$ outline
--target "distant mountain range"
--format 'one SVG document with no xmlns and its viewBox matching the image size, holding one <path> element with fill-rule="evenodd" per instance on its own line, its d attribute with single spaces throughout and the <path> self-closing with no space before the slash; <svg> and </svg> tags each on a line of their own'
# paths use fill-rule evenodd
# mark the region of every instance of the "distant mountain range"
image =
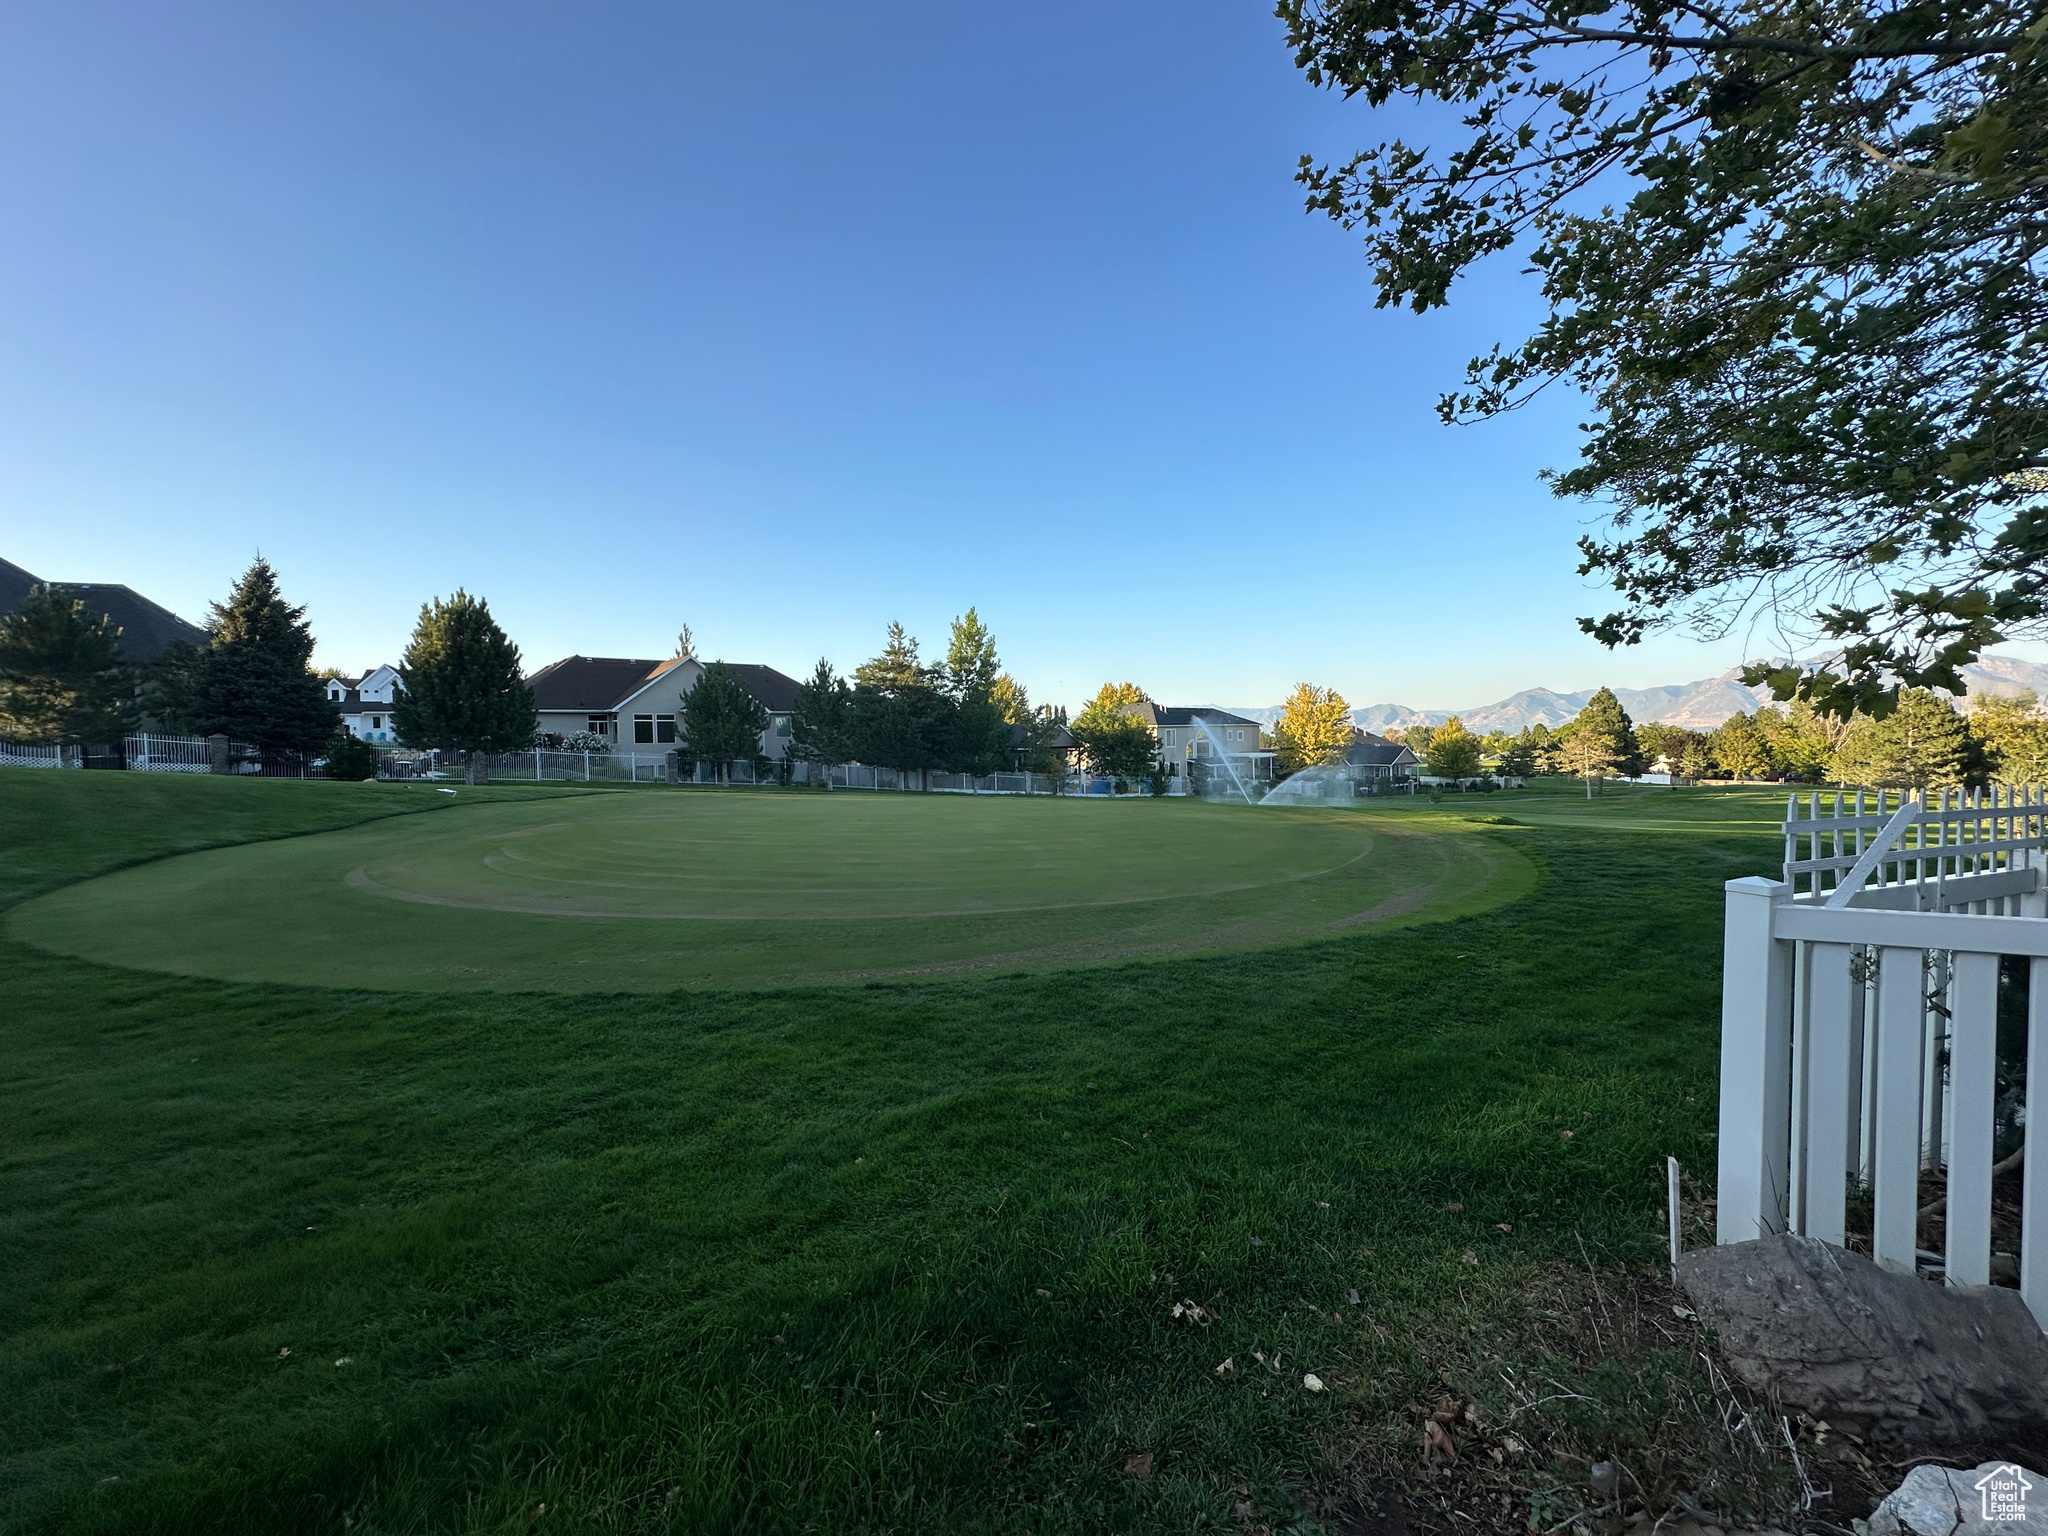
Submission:
<svg viewBox="0 0 2048 1536">
<path fill-rule="evenodd" d="M 1423 724 L 1438 724 L 1455 713 L 1475 733 L 1516 732 L 1538 723 L 1554 728 L 1575 717 L 1598 689 L 1567 692 L 1532 687 L 1494 703 L 1463 709 L 1421 709 L 1390 703 L 1352 710 L 1354 723 L 1376 734 Z M 1771 701 L 1768 689 L 1751 689 L 1740 683 L 1739 668 L 1697 682 L 1644 689 L 1614 689 L 1623 707 L 1636 723 L 1662 722 L 1697 729 L 1711 729 L 1738 712 L 1747 712 Z M 2011 695 L 2030 689 L 2048 699 L 2048 665 L 2000 656 L 1988 656 L 1962 669 L 1970 694 Z M 1269 725 L 1283 713 L 1282 706 L 1227 707 L 1233 712 Z"/>
</svg>

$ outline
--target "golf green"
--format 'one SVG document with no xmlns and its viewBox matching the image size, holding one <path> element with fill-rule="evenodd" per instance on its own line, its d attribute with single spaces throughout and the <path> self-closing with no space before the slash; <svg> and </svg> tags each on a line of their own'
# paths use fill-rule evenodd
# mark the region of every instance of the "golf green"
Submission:
<svg viewBox="0 0 2048 1536">
<path fill-rule="evenodd" d="M 1535 871 L 1523 856 L 1457 819 L 1339 809 L 1230 807 L 1168 799 L 1107 801 L 866 794 L 712 793 L 647 789 L 478 805 L 164 859 L 70 886 L 13 910 L 7 934 L 46 950 L 127 967 L 245 981 L 388 990 L 479 988 L 594 991 L 854 980 L 929 971 L 1048 968 L 1303 942 L 1375 925 L 1452 916 L 1500 903 L 1533 887 Z"/>
</svg>

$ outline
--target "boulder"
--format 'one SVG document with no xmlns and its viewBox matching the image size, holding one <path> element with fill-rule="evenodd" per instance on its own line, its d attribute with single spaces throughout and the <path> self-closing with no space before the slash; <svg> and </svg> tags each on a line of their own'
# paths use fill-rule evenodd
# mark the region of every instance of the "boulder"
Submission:
<svg viewBox="0 0 2048 1536">
<path fill-rule="evenodd" d="M 2035 1434 L 2048 1426 L 2048 1340 L 2016 1292 L 1996 1287 L 1951 1289 L 1881 1269 L 1865 1258 L 1811 1238 L 1781 1235 L 1687 1252 L 1678 1263 L 1678 1280 L 1705 1322 L 1715 1329 L 1733 1375 L 1782 1406 L 1851 1430 L 1876 1443 L 1916 1447 Z"/>
<path fill-rule="evenodd" d="M 1970 1471 L 1929 1465 L 1914 1468 L 1897 1490 L 1881 1502 L 1868 1521 L 1868 1536 L 2017 1536 L 2035 1536 L 2048 1530 L 2048 1480 L 2014 1463 L 1988 1462 Z"/>
</svg>

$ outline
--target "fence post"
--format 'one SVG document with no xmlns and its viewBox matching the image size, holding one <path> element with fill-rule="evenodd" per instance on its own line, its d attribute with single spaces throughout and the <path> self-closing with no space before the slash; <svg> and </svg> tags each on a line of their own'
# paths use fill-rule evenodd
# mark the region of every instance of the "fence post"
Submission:
<svg viewBox="0 0 2048 1536">
<path fill-rule="evenodd" d="M 1717 1241 L 1725 1245 L 1785 1230 L 1790 1172 L 1791 944 L 1773 937 L 1774 910 L 1791 895 L 1786 883 L 1748 876 L 1725 884 L 1722 1039 L 1720 1088 Z"/>
<path fill-rule="evenodd" d="M 2037 958 L 2031 961 L 2027 1040 L 2026 1102 L 2029 1108 L 2024 1130 L 2020 1273 L 2020 1293 L 2039 1324 L 2048 1330 L 2048 1112 L 2035 1107 L 2048 1105 L 2048 959 Z"/>
<path fill-rule="evenodd" d="M 209 772 L 215 774 L 226 774 L 230 771 L 229 760 L 229 737 L 224 734 L 216 733 L 206 737 L 208 765 Z"/>
</svg>

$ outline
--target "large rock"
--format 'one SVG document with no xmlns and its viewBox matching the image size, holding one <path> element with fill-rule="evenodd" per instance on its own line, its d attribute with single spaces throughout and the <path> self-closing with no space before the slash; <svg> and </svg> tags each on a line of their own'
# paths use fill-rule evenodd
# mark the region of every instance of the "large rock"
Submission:
<svg viewBox="0 0 2048 1536">
<path fill-rule="evenodd" d="M 1918 1467 L 1875 1509 L 1868 1523 L 1869 1536 L 2008 1536 L 2035 1536 L 2048 1530 L 2048 1479 L 2014 1463 L 1989 1462 L 1969 1471 L 1928 1465 Z"/>
<path fill-rule="evenodd" d="M 1704 1320 L 1716 1329 L 1730 1367 L 1740 1380 L 1789 1409 L 1800 1410 L 1878 1442 L 1909 1446 L 1948 1444 L 2036 1432 L 2048 1426 L 2048 1341 L 2015 1291 L 1998 1288 L 1946 1288 L 1880 1269 L 1867 1259 L 1808 1237 L 1776 1236 L 1693 1251 L 1681 1257 L 1677 1277 Z"/>
</svg>

